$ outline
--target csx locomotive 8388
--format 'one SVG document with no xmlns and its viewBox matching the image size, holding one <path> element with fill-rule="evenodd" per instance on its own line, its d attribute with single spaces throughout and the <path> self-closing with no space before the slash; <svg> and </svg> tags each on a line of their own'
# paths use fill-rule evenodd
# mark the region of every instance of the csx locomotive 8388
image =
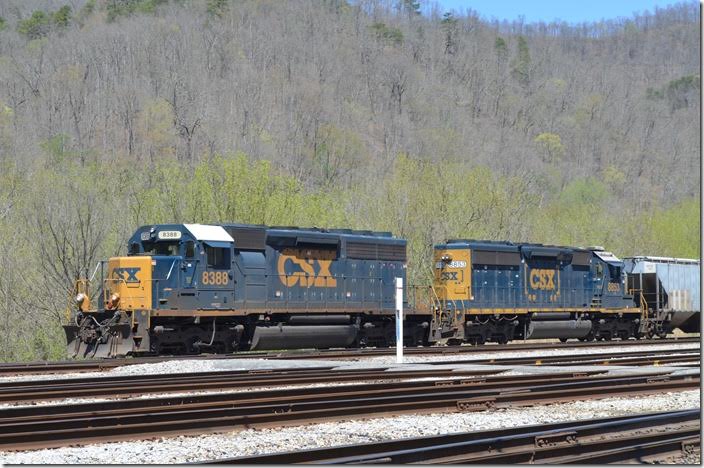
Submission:
<svg viewBox="0 0 704 468">
<path fill-rule="evenodd" d="M 128 256 L 111 258 L 107 263 L 107 275 L 102 279 L 97 308 L 92 309 L 87 282 L 79 281 L 76 299 L 79 308 L 73 312 L 65 329 L 70 355 L 91 356 L 110 356 L 131 353 L 168 353 L 227 352 L 250 349 L 315 348 L 375 345 L 387 345 L 394 337 L 394 278 L 406 276 L 406 241 L 382 232 L 283 228 L 232 224 L 216 225 L 183 224 L 140 227 L 129 241 Z M 429 325 L 425 316 L 410 314 L 408 318 L 408 337 L 414 343 L 422 343 Z"/>
<path fill-rule="evenodd" d="M 140 227 L 128 242 L 128 256 L 112 258 L 100 265 L 101 276 L 94 297 L 88 279 L 76 282 L 75 310 L 70 310 L 65 328 L 69 355 L 85 357 L 137 354 L 180 354 L 265 349 L 388 346 L 395 343 L 395 277 L 406 278 L 406 241 L 383 232 L 311 229 L 233 224 L 212 225 L 174 224 Z M 505 342 L 514 339 L 552 338 L 589 340 L 663 335 L 669 331 L 669 316 L 655 319 L 640 291 L 629 289 L 623 262 L 601 248 L 583 249 L 503 242 L 455 240 L 435 246 L 433 285 L 426 290 L 407 289 L 414 300 L 405 304 L 404 343 L 411 346 L 444 343 Z"/>
</svg>

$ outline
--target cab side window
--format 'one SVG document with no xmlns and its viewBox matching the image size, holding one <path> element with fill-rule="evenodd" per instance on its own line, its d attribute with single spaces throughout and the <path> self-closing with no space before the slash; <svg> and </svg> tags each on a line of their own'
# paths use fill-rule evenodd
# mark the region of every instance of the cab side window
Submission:
<svg viewBox="0 0 704 468">
<path fill-rule="evenodd" d="M 195 254 L 195 243 L 192 241 L 187 241 L 185 244 L 185 258 L 194 258 Z"/>
<path fill-rule="evenodd" d="M 600 263 L 599 262 L 596 266 L 596 278 L 597 280 L 601 280 L 603 276 L 603 265 Z"/>
<path fill-rule="evenodd" d="M 207 268 L 218 269 L 229 269 L 230 265 L 230 249 L 210 247 L 206 245 Z"/>
</svg>

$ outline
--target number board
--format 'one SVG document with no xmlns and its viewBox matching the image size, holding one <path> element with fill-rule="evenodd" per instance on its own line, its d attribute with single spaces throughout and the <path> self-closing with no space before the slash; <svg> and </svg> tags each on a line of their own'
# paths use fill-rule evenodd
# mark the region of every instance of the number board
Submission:
<svg viewBox="0 0 704 468">
<path fill-rule="evenodd" d="M 158 239 L 163 240 L 177 240 L 181 238 L 182 234 L 180 231 L 175 231 L 171 230 L 173 231 L 162 231 L 158 232 Z"/>
</svg>

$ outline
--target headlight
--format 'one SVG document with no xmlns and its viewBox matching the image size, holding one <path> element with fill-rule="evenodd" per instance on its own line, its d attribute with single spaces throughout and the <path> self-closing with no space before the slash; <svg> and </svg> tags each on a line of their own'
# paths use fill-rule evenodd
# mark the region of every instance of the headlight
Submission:
<svg viewBox="0 0 704 468">
<path fill-rule="evenodd" d="M 76 304 L 81 305 L 85 299 L 86 297 L 86 295 L 82 293 L 78 293 L 75 298 L 75 300 Z"/>
</svg>

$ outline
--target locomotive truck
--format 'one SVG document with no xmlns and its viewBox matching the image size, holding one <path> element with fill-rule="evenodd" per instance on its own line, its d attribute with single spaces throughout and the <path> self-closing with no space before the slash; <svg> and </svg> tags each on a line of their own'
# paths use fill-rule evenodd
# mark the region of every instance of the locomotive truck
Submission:
<svg viewBox="0 0 704 468">
<path fill-rule="evenodd" d="M 65 327 L 69 356 L 104 357 L 132 354 L 185 354 L 267 349 L 387 346 L 395 344 L 395 277 L 406 279 L 406 241 L 384 232 L 230 224 L 166 224 L 140 227 L 128 241 L 128 256 L 114 257 L 98 264 L 92 278 L 100 271 L 100 279 L 92 285 L 88 279 L 78 280 Z M 410 346 L 465 342 L 476 344 L 523 339 L 548 338 L 591 340 L 665 335 L 671 328 L 673 315 L 655 314 L 633 282 L 629 282 L 624 262 L 599 247 L 589 249 L 460 239 L 434 246 L 434 283 L 428 288 L 407 287 L 404 296 L 404 344 Z"/>
</svg>

